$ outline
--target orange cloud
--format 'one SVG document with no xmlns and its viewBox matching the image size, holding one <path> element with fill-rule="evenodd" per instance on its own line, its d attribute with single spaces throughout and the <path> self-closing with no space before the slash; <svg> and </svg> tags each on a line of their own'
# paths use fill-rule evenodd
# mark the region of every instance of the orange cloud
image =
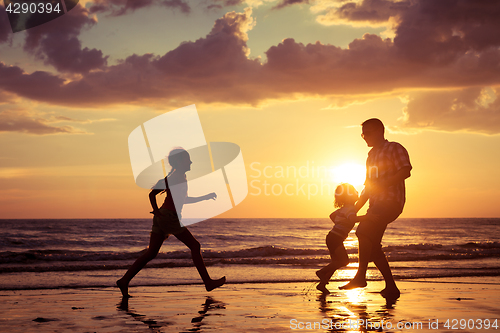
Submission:
<svg viewBox="0 0 500 333">
<path fill-rule="evenodd" d="M 405 116 L 403 126 L 404 128 L 417 129 L 423 128 L 450 131 L 463 131 L 478 132 L 488 134 L 500 134 L 500 89 L 494 90 L 486 88 L 474 87 L 460 90 L 450 91 L 428 92 L 417 94 L 411 97 L 407 106 L 404 111 Z"/>
<path fill-rule="evenodd" d="M 4 110 L 0 112 L 0 132 L 20 132 L 30 134 L 42 135 L 53 134 L 84 134 L 86 133 L 71 126 L 53 126 L 52 123 L 56 123 L 62 121 L 67 121 L 72 119 L 65 117 L 56 117 L 52 116 L 46 119 L 23 110 Z"/>
</svg>

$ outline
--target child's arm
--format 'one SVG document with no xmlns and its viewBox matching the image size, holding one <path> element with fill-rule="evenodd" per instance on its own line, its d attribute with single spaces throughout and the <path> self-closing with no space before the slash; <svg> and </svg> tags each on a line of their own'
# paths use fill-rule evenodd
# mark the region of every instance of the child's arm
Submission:
<svg viewBox="0 0 500 333">
<path fill-rule="evenodd" d="M 183 203 L 189 204 L 199 202 L 204 200 L 208 200 L 213 199 L 214 201 L 217 197 L 216 193 L 213 192 L 206 195 L 198 197 L 186 197 L 185 202 Z"/>
<path fill-rule="evenodd" d="M 156 199 L 156 195 L 162 192 L 164 190 L 153 189 L 149 194 L 149 198 L 151 205 L 153 209 L 152 213 L 155 215 L 162 215 L 159 210 Z"/>
</svg>

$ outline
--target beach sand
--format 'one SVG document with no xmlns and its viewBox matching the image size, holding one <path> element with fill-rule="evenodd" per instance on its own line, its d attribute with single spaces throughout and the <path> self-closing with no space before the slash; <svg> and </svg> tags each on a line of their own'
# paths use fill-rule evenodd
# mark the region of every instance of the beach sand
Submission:
<svg viewBox="0 0 500 333">
<path fill-rule="evenodd" d="M 0 332 L 276 332 L 306 331 L 329 332 L 343 331 L 360 332 L 374 331 L 389 332 L 419 331 L 424 332 L 496 332 L 498 328 L 491 327 L 486 330 L 487 319 L 500 325 L 500 284 L 497 277 L 458 278 L 397 281 L 402 293 L 396 302 L 388 302 L 377 292 L 383 288 L 383 281 L 369 281 L 367 288 L 348 291 L 341 291 L 336 288 L 346 282 L 332 282 L 327 286 L 333 293 L 322 298 L 312 282 L 288 283 L 257 283 L 229 284 L 208 294 L 201 285 L 131 287 L 130 293 L 134 296 L 124 303 L 117 288 L 96 288 L 0 291 Z M 465 319 L 470 328 L 461 329 L 459 319 Z M 444 326 L 449 318 L 450 328 Z M 357 326 L 362 320 L 363 328 Z M 458 320 L 453 330 L 454 319 Z"/>
</svg>

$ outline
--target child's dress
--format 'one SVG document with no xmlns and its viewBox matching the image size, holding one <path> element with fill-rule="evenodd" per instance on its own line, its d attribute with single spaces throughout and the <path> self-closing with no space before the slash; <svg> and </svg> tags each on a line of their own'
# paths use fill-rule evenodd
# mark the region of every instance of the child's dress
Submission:
<svg viewBox="0 0 500 333">
<path fill-rule="evenodd" d="M 350 215 L 356 215 L 356 210 L 354 206 L 345 206 L 336 211 L 336 214 L 334 222 L 334 226 L 330 232 L 343 238 L 341 239 L 346 239 L 349 233 L 355 225 L 355 222 L 352 222 L 348 219 Z"/>
</svg>

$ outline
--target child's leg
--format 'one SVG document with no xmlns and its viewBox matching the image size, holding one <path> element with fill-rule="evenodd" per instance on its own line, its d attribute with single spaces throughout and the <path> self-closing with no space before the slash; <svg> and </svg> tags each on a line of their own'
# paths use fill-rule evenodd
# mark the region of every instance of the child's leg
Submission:
<svg viewBox="0 0 500 333">
<path fill-rule="evenodd" d="M 133 263 L 123 277 L 116 282 L 117 285 L 120 289 L 124 297 L 131 297 L 128 294 L 128 286 L 133 277 L 150 261 L 155 258 L 161 247 L 164 240 L 164 236 L 156 233 L 151 233 L 149 246 L 145 252 Z"/>
<path fill-rule="evenodd" d="M 319 271 L 320 278 L 325 280 L 328 282 L 337 269 L 346 266 L 349 262 L 348 255 L 345 248 L 343 244 L 339 245 L 334 251 L 333 256 L 331 254 L 332 260 L 329 264 Z"/>
<path fill-rule="evenodd" d="M 326 289 L 326 285 L 331 277 L 338 268 L 348 265 L 348 256 L 344 246 L 343 245 L 343 239 L 341 236 L 331 233 L 329 233 L 326 238 L 326 242 L 330 252 L 331 262 L 326 266 L 316 272 L 316 275 L 320 278 L 320 282 L 316 288 L 324 293 L 328 293 L 330 292 Z"/>
<path fill-rule="evenodd" d="M 347 253 L 343 244 L 344 239 L 339 235 L 330 232 L 326 238 L 326 243 L 329 250 L 331 259 L 331 263 L 320 270 L 317 273 L 321 280 L 326 279 L 327 283 L 331 277 L 335 271 L 335 270 L 348 264 L 348 257 Z"/>
<path fill-rule="evenodd" d="M 187 227 L 182 233 L 175 235 L 178 239 L 184 243 L 191 251 L 192 257 L 193 262 L 197 269 L 205 285 L 207 291 L 210 291 L 218 287 L 222 286 L 225 282 L 225 276 L 217 280 L 212 280 L 209 275 L 206 268 L 201 252 L 201 248 L 200 244 L 190 232 Z"/>
</svg>

